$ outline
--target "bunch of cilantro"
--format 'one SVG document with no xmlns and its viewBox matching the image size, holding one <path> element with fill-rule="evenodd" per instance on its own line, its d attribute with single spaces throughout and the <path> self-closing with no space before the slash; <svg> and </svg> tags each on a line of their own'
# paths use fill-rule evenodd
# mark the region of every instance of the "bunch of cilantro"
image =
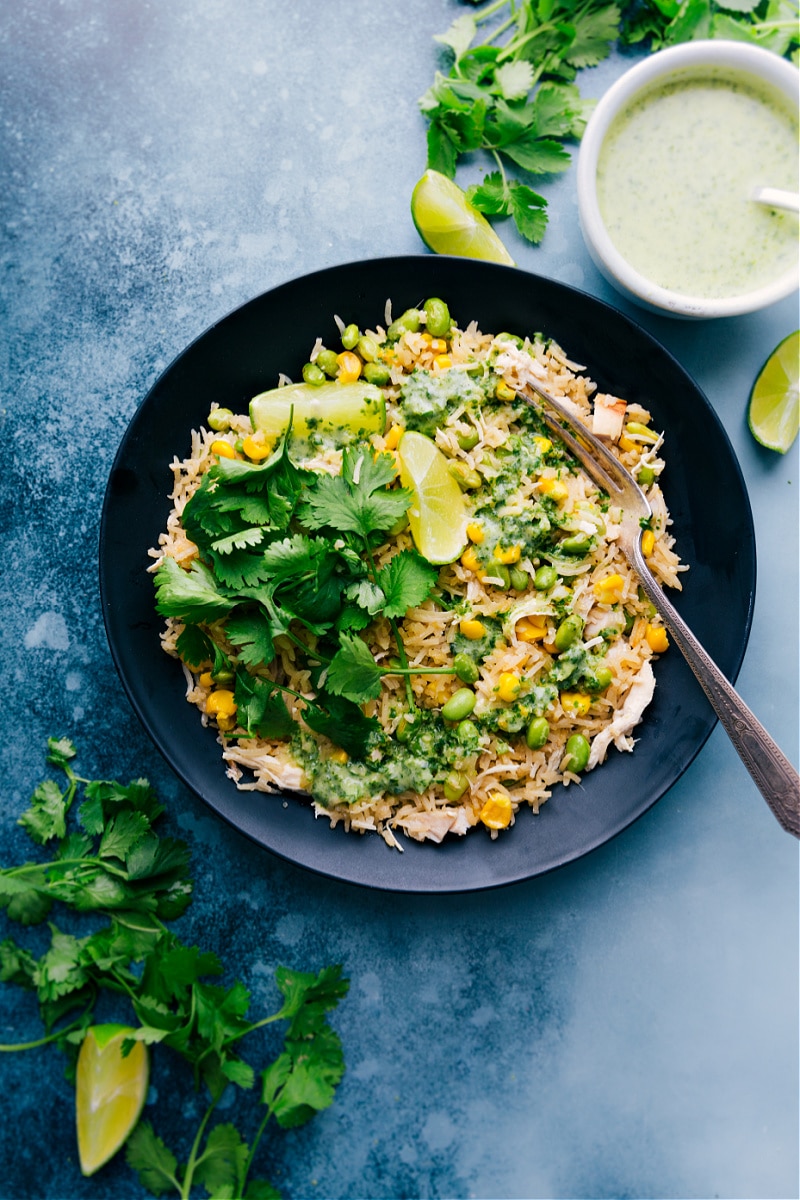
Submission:
<svg viewBox="0 0 800 1200">
<path fill-rule="evenodd" d="M 70 767 L 76 751 L 69 739 L 49 739 L 47 761 L 67 776 L 64 789 L 51 777 L 39 784 L 19 822 L 36 844 L 53 846 L 49 859 L 0 869 L 0 902 L 10 918 L 26 926 L 42 923 L 57 905 L 78 914 L 95 913 L 106 922 L 81 937 L 49 921 L 49 948 L 39 957 L 8 936 L 0 944 L 0 980 L 35 994 L 46 1033 L 37 1041 L 0 1047 L 11 1052 L 54 1042 L 67 1053 L 71 1078 L 84 1033 L 94 1022 L 95 1007 L 103 991 L 113 993 L 118 1021 L 120 1004 L 132 1009 L 138 1041 L 170 1047 L 191 1065 L 196 1087 L 205 1086 L 210 1100 L 183 1165 L 145 1119 L 140 1120 L 128 1140 L 125 1154 L 144 1187 L 156 1196 L 174 1191 L 186 1199 L 200 1186 L 215 1197 L 275 1200 L 280 1194 L 267 1182 L 248 1178 L 259 1143 L 271 1117 L 284 1129 L 301 1125 L 330 1104 L 345 1069 L 341 1043 L 325 1016 L 349 990 L 337 964 L 314 975 L 278 967 L 275 980 L 284 1000 L 276 1013 L 257 1019 L 249 1015 L 250 994 L 240 980 L 227 987 L 207 981 L 224 973 L 216 954 L 182 942 L 165 924 L 184 913 L 192 894 L 187 846 L 177 840 L 158 835 L 155 826 L 164 809 L 147 782 L 85 781 Z M 233 1123 L 210 1123 L 227 1085 L 255 1093 L 261 1107 L 248 1142 Z M 239 1050 L 245 1036 L 278 1021 L 288 1022 L 279 1054 L 257 1074 Z M 81 793 L 75 822 L 71 818 L 75 799 Z"/>
<path fill-rule="evenodd" d="M 396 621 L 431 594 L 439 572 L 413 549 L 402 550 L 378 568 L 375 553 L 405 517 L 412 493 L 395 485 L 396 465 L 391 454 L 374 454 L 370 446 L 345 446 L 340 475 L 330 475 L 298 467 L 289 455 L 289 432 L 268 460 L 259 464 L 223 458 L 210 468 L 182 512 L 182 525 L 200 553 L 188 571 L 166 557 L 155 574 L 157 610 L 185 624 L 176 644 L 182 660 L 195 669 L 209 663 L 214 679 L 232 681 L 240 737 L 289 738 L 297 727 L 284 697 L 303 700 L 303 722 L 359 759 L 383 736 L 378 721 L 365 716 L 360 706 L 379 695 L 384 674 L 411 674 Z M 311 669 L 315 695 L 313 701 L 272 680 L 267 670 L 276 659 L 275 641 L 280 635 L 293 643 Z M 379 666 L 359 632 L 380 616 L 390 621 L 399 655 L 391 667 Z"/>
<path fill-rule="evenodd" d="M 465 192 L 471 204 L 489 217 L 512 217 L 522 237 L 537 245 L 547 226 L 547 200 L 527 183 L 566 171 L 572 158 L 565 144 L 581 138 L 593 101 L 584 101 L 573 81 L 581 69 L 598 65 L 618 41 L 625 45 L 647 42 L 651 50 L 694 39 L 720 37 L 750 42 L 798 61 L 798 5 L 791 0 L 635 0 L 624 5 L 608 0 L 493 0 L 459 16 L 445 33 L 435 37 L 453 55 L 448 73 L 439 73 L 419 104 L 428 122 L 426 165 L 454 179 L 460 157 L 479 151 L 489 155 L 497 167 Z"/>
</svg>

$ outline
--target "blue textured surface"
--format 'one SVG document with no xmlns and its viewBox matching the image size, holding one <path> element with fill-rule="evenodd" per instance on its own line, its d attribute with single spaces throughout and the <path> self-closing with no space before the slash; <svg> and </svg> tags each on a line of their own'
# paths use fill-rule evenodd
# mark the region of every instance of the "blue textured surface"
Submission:
<svg viewBox="0 0 800 1200">
<path fill-rule="evenodd" d="M 98 606 L 96 548 L 102 496 L 114 451 L 140 399 L 165 365 L 206 326 L 257 292 L 307 271 L 344 261 L 421 250 L 407 210 L 411 188 L 424 167 L 424 124 L 415 105 L 439 61 L 433 40 L 464 7 L 446 0 L 409 0 L 400 8 L 354 0 L 345 7 L 314 2 L 14 0 L 0 26 L 2 221 L 2 501 L 4 608 L 2 859 L 18 862 L 30 848 L 15 819 L 44 770 L 44 742 L 51 733 L 74 737 L 85 776 L 149 777 L 168 806 L 170 830 L 191 842 L 198 898 L 181 924 L 181 936 L 217 950 L 265 1009 L 276 1001 L 272 975 L 278 962 L 308 970 L 341 960 L 353 983 L 336 1017 L 349 1069 L 333 1107 L 305 1129 L 271 1139 L 260 1166 L 289 1197 L 796 1197 L 798 1193 L 798 847 L 776 824 L 719 728 L 683 779 L 635 827 L 589 858 L 538 881 L 479 896 L 431 899 L 376 895 L 314 878 L 263 853 L 216 820 L 180 786 L 139 728 L 113 671 Z M 793 760 L 797 760 L 798 447 L 781 459 L 757 447 L 745 427 L 748 388 L 767 353 L 798 321 L 796 296 L 760 314 L 711 324 L 672 322 L 628 308 L 597 276 L 578 234 L 573 171 L 547 187 L 552 223 L 540 250 L 506 237 L 519 264 L 616 302 L 664 342 L 697 379 L 726 424 L 744 471 L 754 511 L 760 563 L 755 620 L 738 688 Z M 76 1164 L 70 1091 L 55 1049 L 1 1057 L 0 1196 L 130 1198 L 143 1193 L 122 1160 L 84 1181 Z M 168 1057 L 157 1056 L 148 1108 L 164 1138 L 184 1147 L 200 1103 Z M 34 1038 L 39 1024 L 29 997 L 5 986 L 0 991 L 0 1042 Z M 627 63 L 618 56 L 579 79 L 584 94 L 598 96 Z"/>
</svg>

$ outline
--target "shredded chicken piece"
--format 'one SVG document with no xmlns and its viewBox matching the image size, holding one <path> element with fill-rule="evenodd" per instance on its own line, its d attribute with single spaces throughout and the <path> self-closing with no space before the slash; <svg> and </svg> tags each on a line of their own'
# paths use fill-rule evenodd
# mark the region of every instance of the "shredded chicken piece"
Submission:
<svg viewBox="0 0 800 1200">
<path fill-rule="evenodd" d="M 640 720 L 643 712 L 653 697 L 655 686 L 655 679 L 650 662 L 645 661 L 634 681 L 622 706 L 608 726 L 595 735 L 592 744 L 587 769 L 591 769 L 605 760 L 607 749 L 612 742 L 621 751 L 632 751 L 635 741 L 628 736 Z"/>
<path fill-rule="evenodd" d="M 462 836 L 466 834 L 469 828 L 465 811 L 461 810 L 440 809 L 435 811 L 414 813 L 406 817 L 400 823 L 409 836 L 441 843 L 445 836 L 450 832 Z"/>
</svg>

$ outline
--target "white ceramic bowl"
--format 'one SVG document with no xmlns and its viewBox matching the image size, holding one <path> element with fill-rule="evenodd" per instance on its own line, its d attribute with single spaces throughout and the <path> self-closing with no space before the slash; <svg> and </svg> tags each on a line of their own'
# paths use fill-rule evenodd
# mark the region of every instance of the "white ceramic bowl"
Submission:
<svg viewBox="0 0 800 1200">
<path fill-rule="evenodd" d="M 625 259 L 612 240 L 601 215 L 597 190 L 597 171 L 600 152 L 612 122 L 627 105 L 645 91 L 686 75 L 703 77 L 705 72 L 748 77 L 787 98 L 792 110 L 797 112 L 800 74 L 792 64 L 773 53 L 744 43 L 711 40 L 688 43 L 662 50 L 637 63 L 613 84 L 590 116 L 582 141 L 577 170 L 577 183 L 580 224 L 586 245 L 597 267 L 612 284 L 644 307 L 667 315 L 695 318 L 731 316 L 761 309 L 791 294 L 800 284 L 800 272 L 797 261 L 767 284 L 748 292 L 716 298 L 699 297 L 668 290 L 644 276 Z"/>
</svg>

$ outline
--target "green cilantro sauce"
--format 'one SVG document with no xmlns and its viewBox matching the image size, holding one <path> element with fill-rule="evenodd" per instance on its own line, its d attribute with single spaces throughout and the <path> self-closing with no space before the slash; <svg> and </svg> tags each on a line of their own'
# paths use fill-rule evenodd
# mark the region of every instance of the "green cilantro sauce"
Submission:
<svg viewBox="0 0 800 1200">
<path fill-rule="evenodd" d="M 686 76 L 676 82 L 654 87 L 622 111 L 611 126 L 600 152 L 597 176 L 598 202 L 608 233 L 622 256 L 645 277 L 668 290 L 702 298 L 737 296 L 772 282 L 797 262 L 798 214 L 773 210 L 750 199 L 757 185 L 796 190 L 798 173 L 798 119 L 785 100 L 747 76 L 719 74 L 709 77 Z"/>
</svg>

